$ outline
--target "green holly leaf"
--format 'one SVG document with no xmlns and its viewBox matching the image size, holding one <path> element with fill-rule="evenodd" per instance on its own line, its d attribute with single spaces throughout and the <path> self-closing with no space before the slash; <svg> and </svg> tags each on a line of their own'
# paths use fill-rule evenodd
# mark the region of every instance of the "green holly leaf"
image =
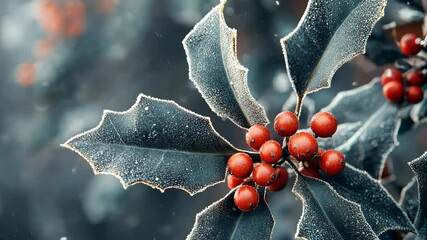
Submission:
<svg viewBox="0 0 427 240">
<path fill-rule="evenodd" d="M 411 221 L 414 221 L 418 210 L 419 205 L 418 188 L 416 177 L 415 177 L 402 189 L 400 197 L 399 204 L 403 210 L 404 210 Z"/>
<path fill-rule="evenodd" d="M 422 123 L 427 121 L 427 98 L 424 98 L 421 102 L 415 105 L 412 109 L 410 113 L 411 118 L 414 122 L 418 123 Z M 424 96 L 427 96 L 427 90 L 424 91 Z"/>
<path fill-rule="evenodd" d="M 380 176 L 387 157 L 390 153 L 398 144 L 397 136 L 401 121 L 398 117 L 398 108 L 396 105 L 386 102 L 369 118 L 363 122 L 363 124 L 348 140 L 338 147 L 336 149 L 342 152 L 349 163 L 360 169 L 367 171 L 372 177 L 377 178 Z"/>
<path fill-rule="evenodd" d="M 285 57 L 287 70 L 294 90 L 298 96 L 300 103 L 305 95 L 330 86 L 332 77 L 338 68 L 357 55 L 364 53 L 367 40 L 375 23 L 384 15 L 384 9 L 386 5 L 386 0 L 350 0 L 346 1 L 332 0 L 313 0 L 308 2 L 307 8 L 296 29 L 281 40 L 283 50 Z"/>
<path fill-rule="evenodd" d="M 372 178 L 367 172 L 359 170 L 347 163 L 346 166 L 342 172 L 335 176 L 324 176 L 325 180 L 331 184 L 334 189 L 344 198 L 360 205 L 362 211 L 367 221 L 375 233 L 378 235 L 388 230 L 396 230 L 415 231 L 415 229 L 411 222 L 404 212 L 393 199 L 391 195 L 387 191 L 380 183 L 378 180 Z"/>
<path fill-rule="evenodd" d="M 417 178 L 418 186 L 419 205 L 417 214 L 415 220 L 414 224 L 417 230 L 417 235 L 416 240 L 422 240 L 427 239 L 427 209 L 426 211 L 427 203 L 427 151 L 422 156 L 408 163 Z"/>
<path fill-rule="evenodd" d="M 321 180 L 305 177 L 297 176 L 297 178 L 292 191 L 296 194 L 303 204 L 303 212 L 298 225 L 296 237 L 312 240 L 333 240 L 340 239 L 345 240 L 350 239 L 355 240 L 378 239 L 375 233 L 366 220 L 359 205 L 346 199 L 341 196 L 332 188 L 330 184 Z"/>
<path fill-rule="evenodd" d="M 228 27 L 225 22 L 223 11 L 226 1 L 222 0 L 221 3 L 211 10 L 194 28 L 185 38 L 183 42 L 189 66 L 189 72 L 190 78 L 210 107 L 218 116 L 226 117 L 239 126 L 243 128 L 248 128 L 253 125 L 258 124 L 266 125 L 269 122 L 262 106 L 257 103 L 250 93 L 247 83 L 247 78 L 248 70 L 239 63 L 236 53 L 236 30 Z"/>
<path fill-rule="evenodd" d="M 333 114 L 337 120 L 339 124 L 343 123 L 358 122 L 364 122 L 376 112 L 386 101 L 382 93 L 382 85 L 379 78 L 374 78 L 370 83 L 351 90 L 339 92 L 327 107 L 324 108 L 320 111 L 327 111 Z"/>
<path fill-rule="evenodd" d="M 230 156 L 237 151 L 232 145 L 223 138 L 213 129 L 210 119 L 199 115 L 181 107 L 174 102 L 157 99 L 141 94 L 134 105 L 128 110 L 124 112 L 105 111 L 100 124 L 95 128 L 72 138 L 63 145 L 79 154 L 88 161 L 96 175 L 100 173 L 113 175 L 120 179 L 125 188 L 136 183 L 144 183 L 162 191 L 168 188 L 178 188 L 194 194 L 224 180 L 227 161 Z"/>
<path fill-rule="evenodd" d="M 233 197 L 235 190 L 233 190 L 227 195 L 225 197 L 214 203 L 196 215 L 196 221 L 192 229 L 191 233 L 187 236 L 187 240 L 209 239 L 214 240 L 224 240 L 222 239 L 239 240 L 255 239 L 260 240 L 270 240 L 274 225 L 274 221 L 269 208 L 263 199 L 264 193 L 265 192 L 264 188 L 259 188 L 260 200 L 259 204 L 255 210 L 248 212 L 243 212 L 236 208 Z"/>
<path fill-rule="evenodd" d="M 326 150 L 329 149 L 334 149 L 338 147 L 351 138 L 360 128 L 363 125 L 362 122 L 353 122 L 351 123 L 347 123 L 339 124 L 337 128 L 337 130 L 332 137 L 328 138 L 317 138 L 317 141 L 320 149 L 321 148 Z M 308 128 L 307 131 L 309 131 Z"/>
</svg>

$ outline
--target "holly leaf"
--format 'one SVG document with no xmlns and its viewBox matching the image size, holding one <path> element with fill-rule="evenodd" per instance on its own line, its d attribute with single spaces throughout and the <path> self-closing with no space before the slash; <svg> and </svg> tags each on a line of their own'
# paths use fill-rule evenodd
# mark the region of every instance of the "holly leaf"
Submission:
<svg viewBox="0 0 427 240">
<path fill-rule="evenodd" d="M 223 13 L 223 9 L 227 0 L 222 0 L 221 3 L 211 10 L 194 28 L 184 39 L 183 43 L 189 66 L 189 74 L 191 79 L 210 107 L 218 116 L 226 117 L 239 126 L 243 128 L 248 128 L 252 125 L 257 124 L 267 125 L 268 121 L 263 107 L 257 103 L 250 93 L 247 83 L 247 78 L 248 70 L 239 63 L 236 53 L 236 30 L 230 28 L 226 25 Z"/>
<path fill-rule="evenodd" d="M 417 123 L 427 122 L 425 121 L 427 121 L 427 98 L 424 98 L 423 101 L 415 105 L 412 109 L 410 113 L 410 116 L 413 121 Z M 427 90 L 424 91 L 424 96 L 427 96 Z"/>
<path fill-rule="evenodd" d="M 408 163 L 414 173 L 417 179 L 418 183 L 419 208 L 416 216 L 414 224 L 417 231 L 417 237 L 414 239 L 418 240 L 427 239 L 427 213 L 426 209 L 427 205 L 427 151 L 422 156 Z"/>
<path fill-rule="evenodd" d="M 347 1 L 329 0 L 313 0 L 309 2 L 306 10 L 296 29 L 281 40 L 283 50 L 285 57 L 287 70 L 293 87 L 300 101 L 309 93 L 330 87 L 332 77 L 338 68 L 357 55 L 364 53 L 367 40 L 375 23 L 383 16 L 386 0 L 351 0 Z"/>
<path fill-rule="evenodd" d="M 296 181 L 292 190 L 303 203 L 303 212 L 298 224 L 296 237 L 312 240 L 318 240 L 329 239 L 333 240 L 340 239 L 378 239 L 375 233 L 371 228 L 363 215 L 360 205 L 347 200 L 342 197 L 326 182 L 308 177 L 297 176 Z"/>
<path fill-rule="evenodd" d="M 339 92 L 336 96 L 327 107 L 323 108 L 322 111 L 327 111 L 333 114 L 339 123 L 356 122 L 361 121 L 363 122 L 373 115 L 385 102 L 382 92 L 382 85 L 378 78 L 374 78 L 370 83 L 354 89 L 346 91 Z"/>
<path fill-rule="evenodd" d="M 396 105 L 386 102 L 368 119 L 364 123 L 350 138 L 336 149 L 344 154 L 347 161 L 349 163 L 360 169 L 367 171 L 372 177 L 377 178 L 380 176 L 385 163 L 386 158 L 398 143 L 397 136 L 401 121 L 398 117 L 398 108 Z"/>
<path fill-rule="evenodd" d="M 274 221 L 269 208 L 263 200 L 264 192 L 265 192 L 264 188 L 259 188 L 260 200 L 259 204 L 255 210 L 248 212 L 243 212 L 236 208 L 234 201 L 234 190 L 233 190 L 223 198 L 206 208 L 201 212 L 196 215 L 196 221 L 190 233 L 187 237 L 187 240 L 196 239 L 204 239 L 221 240 L 225 239 L 238 240 L 254 239 L 267 240 L 271 239 L 271 236 L 274 225 Z"/>
<path fill-rule="evenodd" d="M 124 188 L 141 182 L 163 191 L 168 188 L 177 188 L 187 191 L 192 195 L 224 180 L 227 160 L 237 150 L 213 129 L 210 119 L 199 115 L 181 107 L 174 102 L 154 98 L 140 94 L 135 104 L 128 110 L 124 112 L 105 111 L 100 123 L 96 128 L 74 137 L 67 141 L 63 146 L 75 151 L 88 161 L 95 173 L 111 174 L 119 178 Z"/>
<path fill-rule="evenodd" d="M 399 204 L 403 210 L 404 210 L 411 221 L 414 221 L 415 219 L 419 204 L 418 191 L 418 186 L 416 178 L 415 177 L 402 189 L 400 197 Z"/>
<path fill-rule="evenodd" d="M 382 65 L 392 63 L 401 59 L 406 56 L 400 51 L 400 49 L 395 42 L 387 37 L 384 29 L 377 27 L 377 31 L 374 29 L 371 35 L 368 40 L 366 47 L 366 53 L 363 55 L 373 62 L 378 65 Z"/>
<path fill-rule="evenodd" d="M 381 24 L 384 25 L 383 28 L 387 29 L 408 24 L 414 22 L 424 22 L 424 15 L 422 6 L 418 6 L 410 4 L 406 1 L 394 0 L 388 0 L 387 5 L 385 9 L 385 13 L 384 18 L 380 20 Z"/>
<path fill-rule="evenodd" d="M 318 141 L 319 148 L 326 149 L 334 149 L 338 147 L 351 138 L 360 128 L 363 125 L 362 122 L 355 122 L 353 123 L 347 123 L 339 124 L 337 130 L 333 136 L 329 138 L 317 138 L 317 143 Z"/>
<path fill-rule="evenodd" d="M 388 230 L 400 230 L 415 231 L 415 230 L 411 222 L 404 212 L 393 199 L 391 195 L 387 191 L 380 183 L 379 181 L 372 178 L 364 171 L 359 170 L 347 163 L 346 166 L 342 172 L 335 176 L 324 176 L 325 180 L 332 185 L 333 189 L 344 198 L 360 205 L 362 211 L 364 216 L 374 232 L 378 235 Z"/>
</svg>

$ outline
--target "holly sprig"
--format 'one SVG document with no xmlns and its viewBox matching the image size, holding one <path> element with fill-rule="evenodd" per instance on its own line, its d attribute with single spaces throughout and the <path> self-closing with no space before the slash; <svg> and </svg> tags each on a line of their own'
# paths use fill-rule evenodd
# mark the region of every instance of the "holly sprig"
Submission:
<svg viewBox="0 0 427 240">
<path fill-rule="evenodd" d="M 332 77 L 337 69 L 343 64 L 364 51 L 367 39 L 375 23 L 383 14 L 386 1 L 346 1 L 314 0 L 309 2 L 306 12 L 295 30 L 281 41 L 284 51 L 288 73 L 297 97 L 296 112 L 283 112 L 276 117 L 274 127 L 277 133 L 284 138 L 283 144 L 272 140 L 267 128 L 268 121 L 263 108 L 252 96 L 247 85 L 248 70 L 239 63 L 236 53 L 236 31 L 226 25 L 223 13 L 226 1 L 222 1 L 199 22 L 183 41 L 189 65 L 190 78 L 213 111 L 219 116 L 228 118 L 239 127 L 247 130 L 246 140 L 251 150 L 237 149 L 215 131 L 209 119 L 183 108 L 171 101 L 157 99 L 141 94 L 133 107 L 124 112 L 105 112 L 102 121 L 96 128 L 76 136 L 63 145 L 84 156 L 96 173 L 112 174 L 119 178 L 125 187 L 138 183 L 144 183 L 163 191 L 168 188 L 178 188 L 194 194 L 223 181 L 228 171 L 227 182 L 231 189 L 230 193 L 204 210 L 196 216 L 196 222 L 187 239 L 270 239 L 274 221 L 265 196 L 266 190 L 279 191 L 288 183 L 289 174 L 285 164 L 289 165 L 296 174 L 293 191 L 303 203 L 303 213 L 297 228 L 297 237 L 312 239 L 332 239 L 337 236 L 343 239 L 376 239 L 382 232 L 392 229 L 415 231 L 414 227 L 406 215 L 377 180 L 370 175 L 375 175 L 381 170 L 384 159 L 396 145 L 395 136 L 401 122 L 397 117 L 399 106 L 386 102 L 380 92 L 379 109 L 367 108 L 366 112 L 361 111 L 358 122 L 341 121 L 334 110 L 345 105 L 345 101 L 335 102 L 330 111 L 322 111 L 315 115 L 311 122 L 311 131 L 305 130 L 298 132 L 298 119 L 303 101 L 307 94 L 330 86 Z M 333 142 L 338 137 L 342 145 L 319 149 L 319 143 Z M 362 170 L 355 169 L 351 163 L 362 163 Z M 368 87 L 358 92 L 373 90 Z M 337 10 L 338 3 L 344 6 Z M 357 106 L 360 102 L 356 101 L 352 105 Z M 353 38 L 347 38 L 351 31 Z M 384 134 L 391 134 L 388 140 Z M 349 137 L 348 131 L 354 134 Z"/>
</svg>

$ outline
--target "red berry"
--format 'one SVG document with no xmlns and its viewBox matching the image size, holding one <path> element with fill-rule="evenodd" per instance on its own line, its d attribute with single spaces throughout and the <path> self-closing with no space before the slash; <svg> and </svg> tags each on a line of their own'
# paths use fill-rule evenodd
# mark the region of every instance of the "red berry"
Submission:
<svg viewBox="0 0 427 240">
<path fill-rule="evenodd" d="M 253 162 L 251 158 L 248 154 L 244 153 L 237 153 L 232 155 L 229 159 L 227 164 L 228 166 L 228 172 L 236 178 L 243 179 L 249 177 L 252 172 L 253 168 Z"/>
<path fill-rule="evenodd" d="M 279 167 L 279 170 L 278 175 L 276 181 L 275 181 L 269 186 L 268 187 L 269 190 L 272 191 L 276 192 L 282 190 L 286 185 L 287 184 L 289 175 L 287 169 L 282 167 Z"/>
<path fill-rule="evenodd" d="M 309 167 L 316 169 L 319 169 L 320 168 L 319 163 L 320 158 L 324 151 L 324 150 L 320 148 L 319 147 L 315 156 L 309 160 L 308 159 L 308 163 Z"/>
<path fill-rule="evenodd" d="M 237 189 L 234 194 L 234 202 L 237 207 L 238 208 L 242 211 L 249 211 L 253 210 L 258 206 L 259 200 L 259 196 L 257 191 L 254 187 L 245 185 Z"/>
<path fill-rule="evenodd" d="M 238 186 L 244 182 L 244 180 L 240 179 L 237 178 L 232 176 L 233 175 L 228 175 L 227 178 L 227 186 L 231 189 L 233 189 Z"/>
<path fill-rule="evenodd" d="M 400 102 L 402 99 L 404 95 L 404 87 L 402 83 L 401 82 L 393 81 L 388 83 L 383 87 L 383 94 L 386 99 L 392 102 Z"/>
<path fill-rule="evenodd" d="M 423 98 L 423 91 L 420 87 L 416 86 L 411 86 L 407 88 L 406 96 L 406 100 L 410 103 L 415 104 L 421 102 Z"/>
<path fill-rule="evenodd" d="M 337 128 L 337 121 L 336 119 L 331 113 L 327 112 L 319 112 L 312 117 L 311 121 L 310 126 L 313 132 L 318 136 L 324 138 L 330 137 L 336 132 Z"/>
<path fill-rule="evenodd" d="M 341 152 L 334 150 L 326 150 L 322 155 L 319 162 L 321 170 L 327 175 L 329 176 L 333 176 L 338 174 L 344 169 L 345 165 L 345 160 L 343 155 Z"/>
<path fill-rule="evenodd" d="M 420 72 L 414 71 L 412 71 L 408 73 L 406 77 L 407 82 L 411 85 L 418 86 L 422 86 L 424 84 L 424 80 L 423 76 Z"/>
<path fill-rule="evenodd" d="M 299 132 L 292 136 L 289 141 L 288 146 L 288 150 L 291 155 L 297 159 L 301 161 L 306 161 L 310 159 L 315 155 L 318 148 L 318 144 L 317 141 L 312 134 L 305 132 Z"/>
<path fill-rule="evenodd" d="M 408 33 L 403 36 L 402 37 L 400 41 L 400 48 L 402 52 L 403 53 L 408 56 L 412 56 L 417 54 L 422 48 L 423 47 L 421 44 L 421 39 L 416 36 L 416 35 L 412 33 Z"/>
<path fill-rule="evenodd" d="M 253 126 L 249 128 L 248 132 L 246 134 L 246 141 L 249 146 L 254 149 L 258 150 L 264 143 L 270 139 L 270 133 L 268 129 L 265 126 L 261 125 L 253 125 Z"/>
<path fill-rule="evenodd" d="M 262 164 L 258 164 L 254 169 L 253 174 L 253 178 L 255 182 L 256 183 L 261 186 L 267 186 L 273 183 L 276 179 L 276 173 L 274 168 L 269 164 L 265 163 L 260 163 Z"/>
<path fill-rule="evenodd" d="M 269 140 L 262 145 L 259 152 L 260 152 L 260 156 L 262 160 L 268 163 L 276 163 L 282 156 L 282 148 L 280 144 L 276 141 L 272 140 Z"/>
<path fill-rule="evenodd" d="M 299 168 L 300 173 L 306 176 L 308 176 L 314 178 L 319 179 L 321 176 L 318 170 L 313 168 L 305 167 L 301 167 L 303 168 Z"/>
<path fill-rule="evenodd" d="M 275 130 L 280 136 L 285 137 L 294 135 L 297 131 L 299 126 L 298 118 L 297 117 L 294 113 L 287 111 L 286 111 L 277 115 L 274 122 L 274 128 Z"/>
<path fill-rule="evenodd" d="M 403 80 L 402 74 L 399 70 L 395 69 L 388 68 L 390 69 L 386 69 L 381 76 L 381 82 L 383 86 L 389 82 L 393 81 L 397 81 L 402 82 Z"/>
</svg>

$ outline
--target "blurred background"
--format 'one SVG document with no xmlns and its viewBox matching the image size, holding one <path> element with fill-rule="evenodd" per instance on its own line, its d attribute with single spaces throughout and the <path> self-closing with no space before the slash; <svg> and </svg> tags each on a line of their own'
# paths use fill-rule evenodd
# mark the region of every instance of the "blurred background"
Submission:
<svg viewBox="0 0 427 240">
<path fill-rule="evenodd" d="M 184 239 L 190 231 L 197 213 L 226 194 L 228 190 L 225 184 L 219 184 L 193 197 L 182 191 L 169 189 L 164 194 L 140 183 L 124 190 L 118 179 L 108 175 L 95 175 L 87 162 L 75 153 L 60 147 L 69 137 L 98 125 L 104 108 L 123 112 L 134 103 L 139 93 L 170 100 L 200 114 L 211 117 L 217 131 L 239 148 L 245 148 L 243 131 L 212 113 L 188 78 L 188 67 L 181 41 L 197 22 L 217 4 L 217 0 L 0 0 L 0 239 L 70 239 Z M 296 26 L 306 7 L 307 0 L 229 0 L 225 12 L 227 24 L 238 30 L 237 50 L 240 62 L 249 69 L 249 83 L 252 94 L 266 109 L 271 121 L 282 108 L 292 108 L 293 102 L 292 90 L 285 72 L 284 59 L 279 41 Z M 390 1 L 386 17 L 378 24 L 369 43 L 367 56 L 360 56 L 343 66 L 335 75 L 332 88 L 311 94 L 303 114 L 303 119 L 328 104 L 337 92 L 354 88 L 367 83 L 392 62 L 382 56 L 393 58 L 396 54 L 395 38 L 402 32 L 412 31 L 421 34 L 424 15 L 421 1 Z M 397 199 L 400 190 L 413 176 L 406 163 L 426 150 L 427 127 L 408 125 L 408 130 L 399 136 L 400 144 L 390 156 L 390 165 L 399 170 L 399 174 L 391 178 L 391 192 Z M 276 222 L 274 239 L 293 239 L 297 222 L 301 213 L 301 204 L 291 192 L 292 180 L 285 191 L 268 196 Z"/>
</svg>

